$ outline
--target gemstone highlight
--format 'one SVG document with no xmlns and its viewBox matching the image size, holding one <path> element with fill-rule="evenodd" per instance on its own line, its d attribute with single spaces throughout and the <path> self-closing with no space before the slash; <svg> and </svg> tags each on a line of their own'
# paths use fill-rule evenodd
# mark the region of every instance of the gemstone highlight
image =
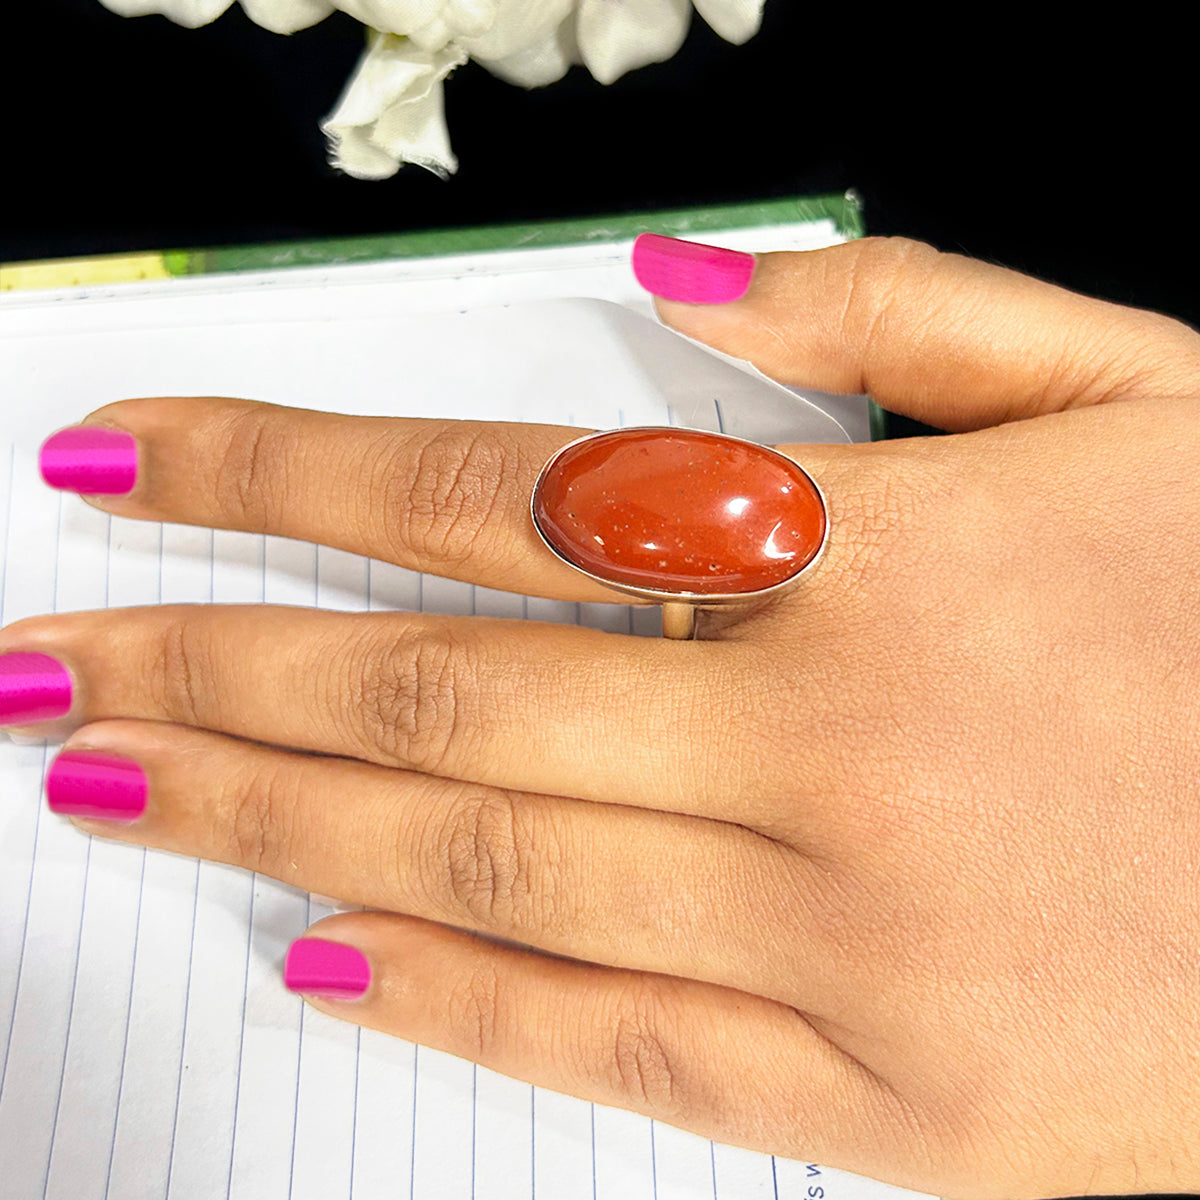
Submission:
<svg viewBox="0 0 1200 1200">
<path fill-rule="evenodd" d="M 825 507 L 814 482 L 800 466 L 775 450 L 726 436 L 697 430 L 632 428 L 594 435 L 565 448 L 545 467 L 533 494 L 534 525 L 551 548 L 569 563 L 615 586 L 681 595 L 721 596 L 749 594 L 771 588 L 795 576 L 814 559 L 823 543 L 826 525 Z"/>
</svg>

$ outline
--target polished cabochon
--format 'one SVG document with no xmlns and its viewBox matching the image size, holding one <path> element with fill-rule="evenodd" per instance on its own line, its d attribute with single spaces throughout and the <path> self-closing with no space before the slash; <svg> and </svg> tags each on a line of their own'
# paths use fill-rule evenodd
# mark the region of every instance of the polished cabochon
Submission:
<svg viewBox="0 0 1200 1200">
<path fill-rule="evenodd" d="M 564 447 L 548 461 L 534 488 L 531 507 L 535 527 L 550 549 L 568 564 L 611 587 L 650 599 L 677 598 L 714 603 L 763 594 L 789 583 L 816 560 L 827 534 L 826 504 L 814 480 L 794 460 L 768 447 L 717 433 L 673 427 L 621 429 L 590 435 Z"/>
</svg>

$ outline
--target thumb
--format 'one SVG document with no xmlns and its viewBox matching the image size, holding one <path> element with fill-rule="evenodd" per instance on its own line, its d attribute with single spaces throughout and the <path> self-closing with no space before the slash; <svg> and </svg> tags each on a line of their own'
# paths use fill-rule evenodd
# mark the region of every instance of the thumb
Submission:
<svg viewBox="0 0 1200 1200">
<path fill-rule="evenodd" d="M 815 251 L 769 253 L 753 256 L 645 233 L 634 243 L 633 264 L 639 283 L 655 295 L 660 319 L 682 333 L 751 363 L 781 383 L 831 392 L 868 394 L 884 408 L 948 430 L 972 429 L 1054 411 L 1123 399 L 1180 398 L 1197 395 L 1200 372 L 1200 335 L 1172 318 L 1083 296 L 994 265 L 939 252 L 926 245 L 902 239 L 869 238 Z"/>
</svg>

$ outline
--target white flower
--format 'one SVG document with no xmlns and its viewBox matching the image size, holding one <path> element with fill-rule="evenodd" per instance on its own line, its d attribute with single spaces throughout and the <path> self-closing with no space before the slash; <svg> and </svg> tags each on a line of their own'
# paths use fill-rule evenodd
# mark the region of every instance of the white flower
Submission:
<svg viewBox="0 0 1200 1200">
<path fill-rule="evenodd" d="M 578 37 L 582 62 L 600 83 L 611 83 L 631 69 L 669 59 L 677 52 L 687 35 L 693 8 L 692 0 L 580 0 L 578 8 Z M 757 32 L 761 22 L 763 0 L 695 0 L 695 8 L 714 30 L 727 40 L 741 45 Z"/>
<path fill-rule="evenodd" d="M 547 0 L 239 0 L 245 12 L 259 25 L 283 34 L 313 25 L 338 9 L 360 20 L 371 30 L 368 46 L 334 111 L 321 126 L 330 140 L 332 162 L 359 178 L 385 178 L 409 161 L 444 175 L 457 169 L 444 118 L 443 83 L 448 74 L 471 57 L 505 80 L 530 88 L 556 82 L 574 63 L 582 63 L 600 83 L 611 83 L 631 69 L 671 58 L 684 43 L 694 8 L 720 36 L 739 45 L 758 32 L 765 0 Z M 194 29 L 220 16 L 234 0 L 100 0 L 120 15 L 161 14 Z"/>
</svg>

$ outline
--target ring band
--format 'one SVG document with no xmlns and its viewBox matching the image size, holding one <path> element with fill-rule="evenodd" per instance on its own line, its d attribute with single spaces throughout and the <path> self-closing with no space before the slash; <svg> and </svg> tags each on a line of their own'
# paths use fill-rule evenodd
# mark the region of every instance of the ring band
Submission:
<svg viewBox="0 0 1200 1200">
<path fill-rule="evenodd" d="M 533 527 L 553 554 L 575 570 L 608 588 L 662 605 L 664 637 L 685 640 L 694 637 L 696 609 L 753 602 L 790 588 L 819 558 L 828 534 L 827 508 L 817 483 L 798 463 L 774 449 L 723 434 L 672 427 L 637 427 L 589 434 L 561 448 L 544 465 L 531 494 Z"/>
</svg>

